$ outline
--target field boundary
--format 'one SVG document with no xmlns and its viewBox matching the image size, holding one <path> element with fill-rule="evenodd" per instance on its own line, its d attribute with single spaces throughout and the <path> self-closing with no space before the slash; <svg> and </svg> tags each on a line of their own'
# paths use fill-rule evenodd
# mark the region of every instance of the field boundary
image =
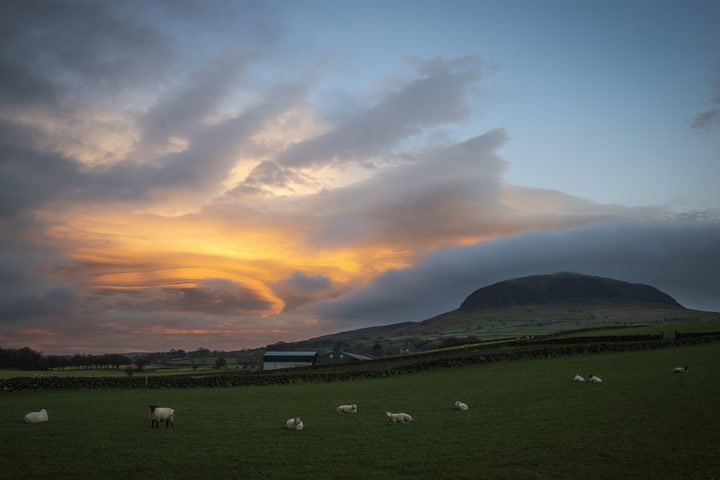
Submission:
<svg viewBox="0 0 720 480">
<path fill-rule="evenodd" d="M 716 342 L 720 342 L 720 334 L 664 341 L 589 343 L 557 346 L 528 346 L 511 349 L 499 349 L 492 351 L 472 349 L 438 352 L 434 358 L 409 356 L 365 362 L 360 364 L 316 367 L 244 373 L 224 373 L 210 376 L 98 377 L 20 377 L 0 379 L 0 392 L 31 391 L 73 389 L 135 389 L 228 387 L 347 381 L 364 378 L 378 378 L 455 367 L 497 362 L 524 360 L 562 356 L 663 349 Z"/>
</svg>

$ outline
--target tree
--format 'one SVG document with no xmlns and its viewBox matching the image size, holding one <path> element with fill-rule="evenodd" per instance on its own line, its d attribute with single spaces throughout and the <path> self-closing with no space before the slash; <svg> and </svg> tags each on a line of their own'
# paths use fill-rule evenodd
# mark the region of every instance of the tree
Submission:
<svg viewBox="0 0 720 480">
<path fill-rule="evenodd" d="M 195 356 L 202 357 L 207 356 L 212 352 L 208 349 L 203 347 L 198 347 L 195 352 Z"/>
<path fill-rule="evenodd" d="M 137 367 L 138 371 L 142 371 L 143 367 L 147 366 L 150 362 L 146 359 L 142 358 L 137 358 L 134 363 Z"/>
<path fill-rule="evenodd" d="M 225 367 L 226 369 L 227 363 L 227 362 L 223 355 L 217 358 L 215 362 L 215 368 L 218 369 Z"/>
</svg>

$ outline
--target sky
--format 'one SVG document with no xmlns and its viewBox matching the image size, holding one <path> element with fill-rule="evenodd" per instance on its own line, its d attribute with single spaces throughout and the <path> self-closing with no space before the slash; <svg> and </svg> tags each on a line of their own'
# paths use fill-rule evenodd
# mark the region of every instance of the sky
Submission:
<svg viewBox="0 0 720 480">
<path fill-rule="evenodd" d="M 508 278 L 569 271 L 653 285 L 689 308 L 720 312 L 720 2 L 713 0 L 505 0 L 285 0 L 270 1 L 132 0 L 5 0 L 0 25 L 0 348 L 30 347 L 46 354 L 149 352 L 183 349 L 240 350 L 371 326 L 423 320 L 455 309 L 475 290 Z"/>
</svg>

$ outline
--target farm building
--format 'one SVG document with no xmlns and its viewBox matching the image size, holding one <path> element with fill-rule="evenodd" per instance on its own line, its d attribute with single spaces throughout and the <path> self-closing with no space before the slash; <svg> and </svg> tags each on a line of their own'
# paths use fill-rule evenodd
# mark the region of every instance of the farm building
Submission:
<svg viewBox="0 0 720 480">
<path fill-rule="evenodd" d="M 263 370 L 268 370 L 309 366 L 317 365 L 318 356 L 318 352 L 314 351 L 268 351 L 264 354 L 263 361 Z"/>
<path fill-rule="evenodd" d="M 368 355 L 352 353 L 343 351 L 339 352 L 335 351 L 327 354 L 319 358 L 319 364 L 323 365 L 343 363 L 355 363 L 364 361 L 375 360 L 375 358 Z"/>
</svg>

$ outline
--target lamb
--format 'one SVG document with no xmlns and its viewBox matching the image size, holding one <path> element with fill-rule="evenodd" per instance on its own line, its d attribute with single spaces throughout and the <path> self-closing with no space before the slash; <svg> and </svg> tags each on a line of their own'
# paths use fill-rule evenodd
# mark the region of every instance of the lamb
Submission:
<svg viewBox="0 0 720 480">
<path fill-rule="evenodd" d="M 590 382 L 597 383 L 601 383 L 602 381 L 603 380 L 598 377 L 593 375 L 590 375 L 589 380 L 590 378 Z"/>
<path fill-rule="evenodd" d="M 336 412 L 339 413 L 357 413 L 357 407 L 356 403 L 351 405 L 342 405 L 337 407 Z"/>
<path fill-rule="evenodd" d="M 148 417 L 151 421 L 151 428 L 159 428 L 159 422 L 166 422 L 166 428 L 170 426 L 174 427 L 174 410 L 170 408 L 165 407 L 159 408 L 158 405 L 149 405 Z"/>
<path fill-rule="evenodd" d="M 409 423 L 414 421 L 410 415 L 404 413 L 400 413 L 394 414 L 390 412 L 386 412 L 386 415 L 389 421 L 393 423 Z"/>
<path fill-rule="evenodd" d="M 459 401 L 456 401 L 454 405 L 455 405 L 455 408 L 459 410 L 464 411 L 468 410 L 469 406 L 464 403 Z"/>
<path fill-rule="evenodd" d="M 303 424 L 299 417 L 295 417 L 297 418 L 292 418 L 286 421 L 286 427 L 291 430 L 302 430 L 304 425 Z"/>
<path fill-rule="evenodd" d="M 583 377 L 578 374 L 575 374 L 574 378 L 573 376 L 573 381 L 578 382 L 583 382 L 586 380 Z"/>
<path fill-rule="evenodd" d="M 29 413 L 24 416 L 24 423 L 35 423 L 46 422 L 49 420 L 47 412 L 45 409 L 41 409 L 41 410 L 37 412 L 33 412 Z"/>
<path fill-rule="evenodd" d="M 675 369 L 674 367 L 673 373 L 687 373 L 689 367 L 676 367 Z"/>
</svg>

